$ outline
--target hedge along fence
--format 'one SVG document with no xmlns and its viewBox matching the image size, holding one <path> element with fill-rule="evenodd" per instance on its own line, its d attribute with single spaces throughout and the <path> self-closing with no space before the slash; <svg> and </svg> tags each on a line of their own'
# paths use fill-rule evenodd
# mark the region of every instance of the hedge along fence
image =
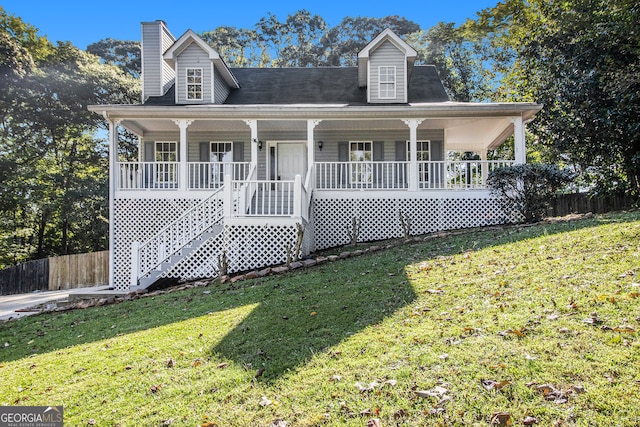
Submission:
<svg viewBox="0 0 640 427">
<path fill-rule="evenodd" d="M 21 293 L 27 293 L 39 290 L 59 290 L 104 285 L 108 285 L 108 251 L 97 252 L 56 257 L 26 262 L 0 270 L 0 295 L 7 295 Z"/>
</svg>

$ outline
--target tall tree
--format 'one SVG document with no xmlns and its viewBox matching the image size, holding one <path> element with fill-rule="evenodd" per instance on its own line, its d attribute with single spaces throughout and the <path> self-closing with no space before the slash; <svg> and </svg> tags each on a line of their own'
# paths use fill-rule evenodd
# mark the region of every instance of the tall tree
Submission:
<svg viewBox="0 0 640 427">
<path fill-rule="evenodd" d="M 341 65 L 352 66 L 357 64 L 357 54 L 374 38 L 386 28 L 390 29 L 400 36 L 410 34 L 420 30 L 419 25 L 413 22 L 397 16 L 389 16 L 382 18 L 358 17 L 348 17 L 343 19 L 340 24 L 328 30 L 326 34 L 321 41 L 321 46 L 323 54 L 323 60 L 322 65 L 337 66 Z"/>
<path fill-rule="evenodd" d="M 136 41 L 122 40 L 108 38 L 94 43 L 87 46 L 87 52 L 97 56 L 105 63 L 116 66 L 124 72 L 129 74 L 135 78 L 139 78 L 141 74 L 141 51 L 140 42 Z"/>
<path fill-rule="evenodd" d="M 502 52 L 512 52 L 511 65 L 503 81 L 509 90 L 524 99 L 538 101 L 546 106 L 531 127 L 540 142 L 551 148 L 547 153 L 548 159 L 568 163 L 582 171 L 582 177 L 604 192 L 629 192 L 640 197 L 640 40 L 637 24 L 640 20 L 640 4 L 631 0 L 568 0 L 560 2 L 510 0 L 483 12 L 479 24 L 489 29 L 488 33 L 497 40 L 496 46 L 503 46 Z"/>
</svg>

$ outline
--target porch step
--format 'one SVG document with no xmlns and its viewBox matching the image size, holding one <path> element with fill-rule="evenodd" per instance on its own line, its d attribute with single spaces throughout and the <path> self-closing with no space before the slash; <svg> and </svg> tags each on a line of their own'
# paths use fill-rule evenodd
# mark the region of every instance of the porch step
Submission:
<svg viewBox="0 0 640 427">
<path fill-rule="evenodd" d="M 164 273 L 168 271 L 181 261 L 200 249 L 205 242 L 221 233 L 223 229 L 223 225 L 216 224 L 208 231 L 203 233 L 181 249 L 181 251 L 169 257 L 160 264 L 145 277 L 139 279 L 137 289 L 147 289 L 151 287 L 159 287 L 174 284 L 179 280 L 173 278 L 161 277 Z"/>
</svg>

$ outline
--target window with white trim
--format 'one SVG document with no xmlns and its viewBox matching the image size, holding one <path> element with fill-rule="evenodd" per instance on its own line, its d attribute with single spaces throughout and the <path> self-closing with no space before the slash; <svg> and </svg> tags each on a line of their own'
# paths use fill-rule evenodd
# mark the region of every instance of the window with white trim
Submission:
<svg viewBox="0 0 640 427">
<path fill-rule="evenodd" d="M 382 99 L 396 99 L 396 66 L 378 66 L 379 76 L 379 97 Z"/>
<path fill-rule="evenodd" d="M 171 142 L 157 141 L 155 144 L 155 155 L 156 163 L 153 165 L 156 185 L 167 188 L 174 188 L 177 183 L 177 165 L 174 163 L 178 161 L 177 146 L 177 142 Z"/>
<path fill-rule="evenodd" d="M 224 175 L 228 174 L 232 174 L 233 178 L 233 179 L 237 179 L 232 173 L 233 167 L 231 164 L 233 160 L 232 145 L 233 146 L 232 142 L 210 142 L 211 179 L 220 185 L 224 180 Z"/>
<path fill-rule="evenodd" d="M 203 74 L 202 68 L 187 68 L 186 71 L 187 93 L 187 100 L 203 100 Z"/>
<path fill-rule="evenodd" d="M 358 184 L 367 184 L 372 182 L 372 166 L 371 162 L 373 157 L 372 148 L 372 141 L 353 141 L 349 143 L 349 155 L 351 174 L 351 182 Z"/>
<path fill-rule="evenodd" d="M 232 162 L 232 142 L 211 142 L 210 149 L 210 162 Z"/>
<path fill-rule="evenodd" d="M 430 161 L 430 140 L 421 140 L 417 142 L 417 150 L 418 172 L 418 181 L 421 188 L 426 186 L 429 181 L 429 166 L 428 162 Z M 411 161 L 410 141 L 407 141 L 407 160 Z"/>
<path fill-rule="evenodd" d="M 155 148 L 155 158 L 157 162 L 177 162 L 177 142 L 163 142 L 157 141 Z"/>
</svg>

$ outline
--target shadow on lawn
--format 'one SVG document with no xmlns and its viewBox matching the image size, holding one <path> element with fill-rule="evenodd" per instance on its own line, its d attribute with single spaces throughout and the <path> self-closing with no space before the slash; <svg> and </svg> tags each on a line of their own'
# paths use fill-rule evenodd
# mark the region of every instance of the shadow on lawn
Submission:
<svg viewBox="0 0 640 427">
<path fill-rule="evenodd" d="M 62 313 L 37 315 L 6 323 L 0 323 L 0 347 L 6 342 L 11 346 L 0 348 L 0 361 L 16 360 L 33 354 L 54 351 L 70 346 L 84 344 L 161 326 L 248 304 L 260 303 L 255 310 L 211 349 L 213 353 L 256 370 L 264 370 L 261 380 L 275 379 L 308 360 L 316 353 L 325 350 L 367 327 L 378 323 L 417 298 L 404 273 L 405 265 L 442 255 L 451 255 L 472 248 L 476 250 L 535 237 L 597 226 L 613 222 L 638 221 L 639 213 L 597 218 L 591 220 L 479 233 L 472 236 L 450 237 L 376 253 L 372 255 L 322 265 L 309 270 L 242 283 L 239 290 L 220 289 L 219 285 L 210 286 L 211 294 L 203 295 L 201 288 L 107 306 Z"/>
<path fill-rule="evenodd" d="M 281 285 L 276 281 L 269 281 L 272 291 L 262 300 L 257 308 L 212 349 L 213 354 L 241 363 L 247 368 L 256 370 L 258 379 L 268 381 L 278 377 L 308 360 L 316 353 L 324 351 L 365 328 L 379 323 L 399 309 L 411 303 L 417 296 L 402 271 L 398 271 L 398 264 L 377 263 L 373 265 L 352 259 L 339 264 L 328 264 L 317 268 L 314 274 L 303 272 L 297 275 L 297 283 L 286 279 Z M 342 266 L 345 271 L 338 271 Z"/>
</svg>

